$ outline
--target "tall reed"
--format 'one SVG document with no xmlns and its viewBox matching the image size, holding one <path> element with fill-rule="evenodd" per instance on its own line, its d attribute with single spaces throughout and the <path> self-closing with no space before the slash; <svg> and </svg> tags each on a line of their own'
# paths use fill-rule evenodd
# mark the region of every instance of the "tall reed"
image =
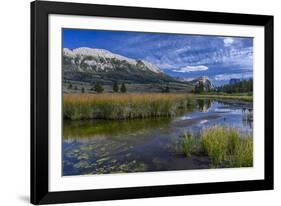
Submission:
<svg viewBox="0 0 281 206">
<path fill-rule="evenodd" d="M 247 137 L 249 138 L 243 139 L 241 140 L 239 145 L 233 155 L 231 159 L 230 158 L 230 163 L 229 163 L 231 167 L 249 167 L 253 166 L 253 140 L 252 136 Z"/>
<path fill-rule="evenodd" d="M 186 133 L 182 136 L 181 143 L 182 148 L 185 155 L 186 156 L 188 157 L 189 156 L 197 149 L 194 135 L 192 133 L 188 132 Z"/>
<path fill-rule="evenodd" d="M 65 119 L 77 120 L 78 119 L 129 119 L 153 117 L 164 116 L 169 117 L 174 116 L 181 110 L 189 108 L 192 104 L 193 99 L 191 95 L 183 94 L 172 94 L 150 93 L 139 93 L 117 94 L 108 94 L 64 94 L 63 101 L 63 114 Z"/>
<path fill-rule="evenodd" d="M 211 161 L 213 167 L 249 167 L 253 166 L 253 140 L 252 136 L 244 136 L 239 133 L 237 129 L 232 128 L 228 128 L 221 126 L 216 126 L 204 129 L 203 129 L 199 137 L 199 143 L 195 142 L 196 138 L 190 133 L 183 134 L 181 144 L 183 153 L 188 157 L 192 154 L 203 152 L 208 155 Z"/>
<path fill-rule="evenodd" d="M 201 133 L 201 142 L 203 150 L 208 154 L 212 161 L 213 166 L 217 167 L 221 167 L 222 165 L 226 167 L 248 167 L 252 166 L 253 162 L 253 140 L 252 136 L 247 137 L 243 136 L 239 133 L 237 129 L 232 128 L 228 128 L 221 126 L 215 126 L 203 130 Z"/>
</svg>

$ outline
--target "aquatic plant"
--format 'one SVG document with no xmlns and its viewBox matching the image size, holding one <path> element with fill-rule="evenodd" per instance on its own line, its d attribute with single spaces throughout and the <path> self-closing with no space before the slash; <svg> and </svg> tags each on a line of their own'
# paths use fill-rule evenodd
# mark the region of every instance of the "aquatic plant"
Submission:
<svg viewBox="0 0 281 206">
<path fill-rule="evenodd" d="M 127 133 L 132 133 L 136 134 L 145 132 L 153 130 L 160 127 L 164 127 L 168 126 L 168 125 L 171 120 L 170 118 L 148 118 L 144 119 L 136 119 L 119 121 L 113 120 L 85 120 L 87 121 L 79 120 L 74 121 L 72 120 L 65 120 L 63 124 L 63 131 L 64 139 L 70 139 L 68 140 L 79 139 L 86 139 L 93 136 L 98 135 L 115 135 L 113 136 L 119 135 L 122 139 Z"/>
<path fill-rule="evenodd" d="M 229 166 L 232 167 L 249 167 L 253 166 L 253 140 L 252 136 L 246 138 L 241 140 L 239 145 L 235 151 L 231 159 L 230 158 Z"/>
<path fill-rule="evenodd" d="M 196 144 L 194 136 L 191 132 L 187 132 L 189 133 L 185 133 L 182 137 L 181 142 L 182 149 L 186 157 L 190 156 L 197 148 L 196 147 Z"/>
<path fill-rule="evenodd" d="M 211 159 L 212 163 L 214 167 L 222 167 L 220 166 L 229 167 L 247 167 L 252 166 L 253 160 L 253 140 L 252 136 L 245 137 L 240 134 L 237 129 L 232 128 L 228 128 L 220 126 L 215 126 L 203 130 L 200 137 L 201 143 L 203 150 Z"/>
<path fill-rule="evenodd" d="M 253 121 L 253 110 L 251 109 L 243 109 L 242 112 L 242 117 L 243 121 Z"/>
<path fill-rule="evenodd" d="M 227 157 L 228 147 L 228 139 L 226 136 L 227 130 L 223 127 L 213 127 L 215 128 L 210 128 L 201 132 L 201 142 L 203 149 L 208 155 L 211 159 L 214 165 L 218 165 L 222 163 Z"/>
<path fill-rule="evenodd" d="M 130 93 L 122 94 L 110 93 L 105 94 L 64 94 L 63 99 L 63 115 L 65 119 L 77 120 L 80 119 L 130 119 L 154 117 L 161 117 L 159 116 L 168 117 L 175 116 L 179 111 L 190 108 L 192 104 L 194 98 L 190 95 L 184 94 L 176 94 L 146 93 Z"/>
<path fill-rule="evenodd" d="M 249 167 L 253 166 L 253 140 L 252 136 L 242 136 L 237 129 L 232 128 L 228 128 L 221 126 L 215 126 L 208 128 L 202 130 L 198 138 L 200 142 L 196 141 L 196 138 L 190 133 L 185 133 L 182 137 L 180 144 L 182 147 L 182 151 L 187 157 L 192 154 L 196 154 L 205 153 L 210 159 L 213 167 Z"/>
</svg>

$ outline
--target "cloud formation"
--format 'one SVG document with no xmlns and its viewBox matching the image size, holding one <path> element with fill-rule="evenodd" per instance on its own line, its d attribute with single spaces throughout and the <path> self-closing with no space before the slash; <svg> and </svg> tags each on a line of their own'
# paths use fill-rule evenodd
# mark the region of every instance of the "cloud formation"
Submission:
<svg viewBox="0 0 281 206">
<path fill-rule="evenodd" d="M 208 70 L 208 67 L 207 67 L 203 65 L 200 65 L 196 66 L 187 66 L 176 69 L 173 69 L 174 72 L 187 73 L 191 72 L 204 71 Z"/>
<path fill-rule="evenodd" d="M 234 41 L 234 39 L 230 37 L 226 37 L 225 39 L 224 37 L 224 46 L 227 47 L 231 46 L 231 45 Z"/>
</svg>

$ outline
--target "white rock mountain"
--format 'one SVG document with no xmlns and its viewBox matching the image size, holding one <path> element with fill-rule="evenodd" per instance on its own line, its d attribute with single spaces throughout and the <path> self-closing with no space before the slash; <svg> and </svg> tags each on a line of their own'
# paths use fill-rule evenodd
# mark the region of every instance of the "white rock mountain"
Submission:
<svg viewBox="0 0 281 206">
<path fill-rule="evenodd" d="M 169 76 L 164 73 L 156 66 L 149 62 L 142 60 L 138 60 L 130 58 L 125 57 L 111 52 L 104 49 L 98 49 L 92 48 L 83 47 L 71 50 L 67 48 L 63 48 L 63 66 L 64 78 L 70 80 L 85 81 L 89 82 L 94 81 L 110 82 L 119 81 L 124 81 L 128 83 L 152 83 L 167 82 L 176 81 L 175 79 Z"/>
<path fill-rule="evenodd" d="M 201 76 L 203 77 L 196 78 L 190 81 L 187 82 L 195 86 L 199 86 L 200 83 L 202 83 L 204 91 L 208 91 L 215 88 L 215 87 L 211 81 L 207 76 Z"/>
</svg>

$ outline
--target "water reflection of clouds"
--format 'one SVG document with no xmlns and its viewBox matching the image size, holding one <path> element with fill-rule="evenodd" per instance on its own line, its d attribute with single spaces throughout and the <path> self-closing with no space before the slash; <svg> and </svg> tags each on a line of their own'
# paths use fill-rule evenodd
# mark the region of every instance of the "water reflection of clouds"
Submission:
<svg viewBox="0 0 281 206">
<path fill-rule="evenodd" d="M 216 108 L 212 111 L 219 113 L 226 113 L 237 114 L 241 115 L 242 112 L 241 109 L 237 109 L 223 108 Z"/>
<path fill-rule="evenodd" d="M 200 124 L 204 124 L 208 122 L 208 120 L 204 120 L 200 121 Z"/>
<path fill-rule="evenodd" d="M 251 106 L 245 103 L 239 102 L 217 101 L 213 100 L 208 102 L 200 99 L 198 111 L 189 114 L 179 118 L 180 120 L 184 120 L 201 118 L 201 120 L 195 124 L 185 127 L 188 129 L 194 130 L 195 133 L 199 133 L 201 129 L 214 126 L 219 125 L 225 126 L 231 128 L 236 128 L 240 133 L 244 135 L 248 135 L 252 134 L 253 130 L 252 123 L 252 119 L 245 120 L 244 116 L 245 110 L 249 110 Z M 209 119 L 211 115 L 218 115 L 221 117 L 213 119 Z"/>
<path fill-rule="evenodd" d="M 189 120 L 193 118 L 190 116 L 183 116 L 178 119 L 183 120 Z"/>
</svg>

